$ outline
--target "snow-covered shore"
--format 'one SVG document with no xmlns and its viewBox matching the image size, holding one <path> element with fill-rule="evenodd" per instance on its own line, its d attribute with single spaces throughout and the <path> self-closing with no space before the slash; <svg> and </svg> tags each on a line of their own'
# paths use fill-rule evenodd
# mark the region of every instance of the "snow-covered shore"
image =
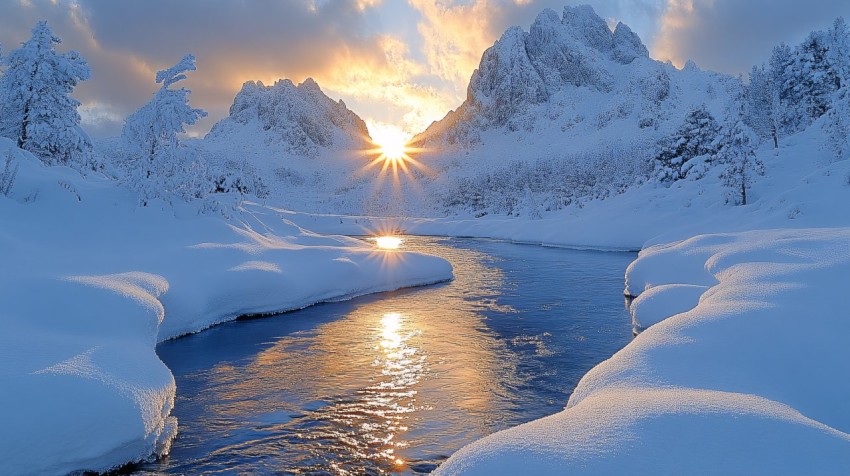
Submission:
<svg viewBox="0 0 850 476">
<path fill-rule="evenodd" d="M 156 207 L 138 208 L 134 196 L 108 179 L 92 176 L 84 179 L 67 167 L 47 167 L 6 140 L 0 138 L 0 158 L 12 153 L 19 167 L 16 181 L 8 197 L 0 196 L 0 361 L 0 417 L 6 430 L 0 433 L 0 455 L 4 474 L 63 474 L 76 470 L 105 470 L 167 450 L 177 425 L 170 415 L 175 393 L 174 378 L 155 353 L 155 343 L 244 315 L 285 311 L 324 301 L 452 279 L 451 265 L 441 259 L 420 254 L 377 250 L 367 242 L 339 236 L 319 236 L 283 220 L 278 213 L 261 206 L 247 206 L 227 219 L 217 216 L 198 216 L 194 210 L 161 210 Z"/>
<path fill-rule="evenodd" d="M 669 309 L 684 310 L 650 327 L 625 348 L 589 372 L 578 385 L 564 412 L 489 436 L 462 449 L 439 468 L 437 474 L 614 474 L 626 471 L 635 474 L 845 474 L 850 473 L 850 383 L 842 377 L 850 373 L 850 351 L 845 344 L 850 327 L 843 295 L 850 272 L 850 228 L 826 229 L 773 230 L 699 236 L 680 242 L 646 248 L 628 270 L 626 292 L 640 296 L 660 289 L 653 299 L 665 302 Z M 677 285 L 701 286 L 704 294 L 677 292 Z M 637 319 L 642 320 L 639 297 L 632 305 Z"/>
</svg>

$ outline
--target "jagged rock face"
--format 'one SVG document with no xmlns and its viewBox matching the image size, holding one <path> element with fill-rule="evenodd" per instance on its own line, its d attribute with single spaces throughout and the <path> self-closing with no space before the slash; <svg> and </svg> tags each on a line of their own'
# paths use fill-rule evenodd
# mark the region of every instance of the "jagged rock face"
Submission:
<svg viewBox="0 0 850 476">
<path fill-rule="evenodd" d="M 290 80 L 279 80 L 272 86 L 264 86 L 262 82 L 247 81 L 235 98 L 228 117 L 216 124 L 207 137 L 214 140 L 243 132 L 248 127 L 263 130 L 267 141 L 280 143 L 293 152 L 308 154 L 315 152 L 319 147 L 339 149 L 361 146 L 369 136 L 365 121 L 348 109 L 342 101 L 335 102 L 323 93 L 314 80 L 308 79 L 296 87 Z"/>
<path fill-rule="evenodd" d="M 648 58 L 648 51 L 639 38 L 630 28 L 620 22 L 612 33 L 605 21 L 597 15 L 590 6 L 566 7 L 562 16 L 549 8 L 539 14 L 527 33 L 518 27 L 509 28 L 494 45 L 484 52 L 479 68 L 473 73 L 467 93 L 467 99 L 461 107 L 430 127 L 420 138 L 427 141 L 436 136 L 451 143 L 475 129 L 498 127 L 508 124 L 511 119 L 536 106 L 547 102 L 557 93 L 567 88 L 587 88 L 602 92 L 610 92 L 614 82 L 610 72 L 611 64 L 627 65 L 639 58 Z"/>
<path fill-rule="evenodd" d="M 520 28 L 515 27 L 506 31 L 500 40 L 484 53 L 479 69 L 474 72 L 469 85 L 469 94 L 481 113 L 496 124 L 503 124 L 520 108 L 530 104 L 540 104 L 548 99 L 547 89 L 545 83 L 527 54 L 525 34 Z"/>
<path fill-rule="evenodd" d="M 619 21 L 613 33 L 613 41 L 614 47 L 613 58 L 619 62 L 627 65 L 639 57 L 649 58 L 649 54 L 647 49 L 638 36 L 626 25 Z"/>
</svg>

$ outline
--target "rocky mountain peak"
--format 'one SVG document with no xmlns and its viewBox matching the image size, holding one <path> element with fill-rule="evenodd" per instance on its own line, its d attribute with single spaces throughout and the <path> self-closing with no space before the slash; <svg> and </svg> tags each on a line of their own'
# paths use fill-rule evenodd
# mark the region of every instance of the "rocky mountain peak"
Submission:
<svg viewBox="0 0 850 476">
<path fill-rule="evenodd" d="M 368 134 L 365 122 L 353 112 L 348 109 L 342 101 L 335 101 L 324 94 L 319 86 L 311 77 L 297 86 L 288 79 L 277 80 L 273 86 L 265 86 L 262 82 L 247 81 L 235 98 L 229 115 L 213 127 L 208 137 L 215 139 L 236 134 L 263 133 L 267 142 L 277 142 L 294 153 L 311 155 L 320 147 L 340 149 L 354 147 L 363 147 Z"/>
</svg>

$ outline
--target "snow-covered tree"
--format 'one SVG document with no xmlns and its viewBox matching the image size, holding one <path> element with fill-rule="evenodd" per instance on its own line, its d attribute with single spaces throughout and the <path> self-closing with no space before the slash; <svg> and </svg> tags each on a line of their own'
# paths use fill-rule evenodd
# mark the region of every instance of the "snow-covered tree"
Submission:
<svg viewBox="0 0 850 476">
<path fill-rule="evenodd" d="M 833 97 L 832 104 L 826 124 L 827 131 L 830 137 L 830 144 L 837 158 L 845 159 L 850 151 L 850 104 L 850 31 L 842 18 L 838 18 L 829 32 L 830 46 L 828 53 L 828 58 L 834 69 L 840 87 Z"/>
<path fill-rule="evenodd" d="M 126 119 L 122 134 L 125 145 L 133 160 L 132 169 L 136 172 L 129 177 L 131 185 L 140 191 L 142 204 L 146 205 L 149 199 L 175 194 L 185 199 L 198 198 L 206 192 L 206 168 L 198 160 L 192 160 L 187 150 L 181 146 L 178 134 L 185 132 L 184 126 L 193 124 L 206 115 L 205 111 L 190 106 L 188 101 L 191 91 L 184 88 L 172 89 L 172 85 L 186 78 L 186 72 L 196 70 L 194 55 L 186 55 L 176 65 L 156 73 L 156 82 L 162 84 L 153 99 Z"/>
<path fill-rule="evenodd" d="M 747 89 L 746 115 L 747 123 L 760 137 L 769 138 L 773 141 L 774 148 L 778 148 L 778 137 L 777 122 L 778 118 L 776 113 L 774 88 L 770 76 L 764 66 L 754 66 L 751 70 L 749 87 Z"/>
<path fill-rule="evenodd" d="M 32 37 L 17 49 L 10 52 L 4 63 L 5 69 L 0 82 L 0 135 L 16 141 L 19 147 L 30 151 L 49 163 L 90 165 L 91 153 L 91 140 L 79 126 L 80 118 L 76 108 L 81 104 L 70 95 L 78 83 L 90 77 L 90 70 L 85 60 L 75 51 L 57 53 L 54 47 L 62 41 L 52 33 L 46 22 L 42 20 L 32 29 Z"/>
<path fill-rule="evenodd" d="M 694 164 L 690 162 L 697 158 L 703 158 L 707 160 L 717 151 L 716 140 L 720 132 L 720 126 L 703 104 L 689 113 L 684 122 L 673 135 L 665 140 L 660 152 L 655 158 L 656 176 L 660 181 L 673 181 L 684 179 Z"/>
<path fill-rule="evenodd" d="M 739 95 L 727 116 L 722 133 L 719 150 L 716 155 L 716 161 L 724 166 L 721 178 L 725 186 L 730 189 L 728 199 L 735 204 L 746 205 L 749 190 L 752 185 L 754 175 L 764 175 L 764 164 L 757 156 L 758 135 L 745 123 L 745 109 L 743 95 Z"/>
<path fill-rule="evenodd" d="M 838 87 L 845 87 L 850 86 L 850 49 L 850 30 L 842 16 L 834 21 L 833 26 L 827 33 L 829 40 L 829 48 L 827 52 L 827 58 L 837 77 L 838 83 Z"/>
<path fill-rule="evenodd" d="M 771 95 L 772 111 L 776 119 L 775 122 L 781 134 L 786 134 L 790 128 L 790 124 L 796 122 L 796 119 L 789 117 L 789 112 L 787 111 L 788 99 L 789 94 L 786 90 L 788 84 L 793 84 L 792 80 L 789 76 L 791 73 L 791 66 L 793 62 L 793 51 L 791 47 L 784 43 L 773 48 L 768 65 L 767 72 L 771 89 Z"/>
<path fill-rule="evenodd" d="M 817 31 L 811 33 L 800 45 L 793 49 L 783 44 L 773 49 L 769 69 L 778 106 L 780 131 L 784 134 L 792 134 L 803 130 L 828 111 L 833 95 L 841 86 L 838 69 L 835 59 L 843 53 L 833 45 L 834 41 L 832 32 Z"/>
</svg>

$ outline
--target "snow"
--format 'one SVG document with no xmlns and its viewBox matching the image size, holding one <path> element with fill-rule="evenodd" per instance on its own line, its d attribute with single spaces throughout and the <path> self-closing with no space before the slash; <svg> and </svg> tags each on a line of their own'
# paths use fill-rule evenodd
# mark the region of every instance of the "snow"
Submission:
<svg viewBox="0 0 850 476">
<path fill-rule="evenodd" d="M 0 417 L 6 430 L 0 433 L 0 456 L 5 474 L 60 474 L 83 469 L 101 471 L 167 451 L 177 423 L 169 414 L 174 402 L 175 380 L 154 352 L 155 343 L 248 314 L 266 314 L 301 308 L 315 303 L 451 279 L 451 266 L 442 259 L 409 252 L 377 250 L 372 243 L 347 237 L 318 235 L 292 224 L 274 210 L 253 203 L 229 212 L 229 217 L 199 213 L 190 203 L 174 209 L 156 200 L 147 207 L 138 207 L 136 195 L 96 173 L 85 178 L 69 167 L 49 167 L 8 140 L 0 138 L 0 158 L 11 154 L 19 172 L 8 196 L 0 196 L 0 314 Z"/>
<path fill-rule="evenodd" d="M 770 230 L 697 236 L 677 243 L 646 248 L 628 271 L 628 292 L 641 295 L 631 305 L 637 322 L 653 324 L 625 348 L 589 372 L 579 383 L 564 412 L 492 435 L 461 449 L 439 468 L 436 474 L 613 474 L 628 468 L 643 474 L 846 474 L 850 469 L 850 416 L 845 403 L 850 400 L 850 383 L 839 377 L 850 372 L 850 353 L 845 342 L 850 327 L 842 294 L 850 271 L 850 228 L 824 229 Z M 649 314 L 644 320 L 642 296 L 653 293 L 651 300 L 664 300 L 671 317 L 658 323 L 658 307 L 648 306 Z"/>
</svg>

